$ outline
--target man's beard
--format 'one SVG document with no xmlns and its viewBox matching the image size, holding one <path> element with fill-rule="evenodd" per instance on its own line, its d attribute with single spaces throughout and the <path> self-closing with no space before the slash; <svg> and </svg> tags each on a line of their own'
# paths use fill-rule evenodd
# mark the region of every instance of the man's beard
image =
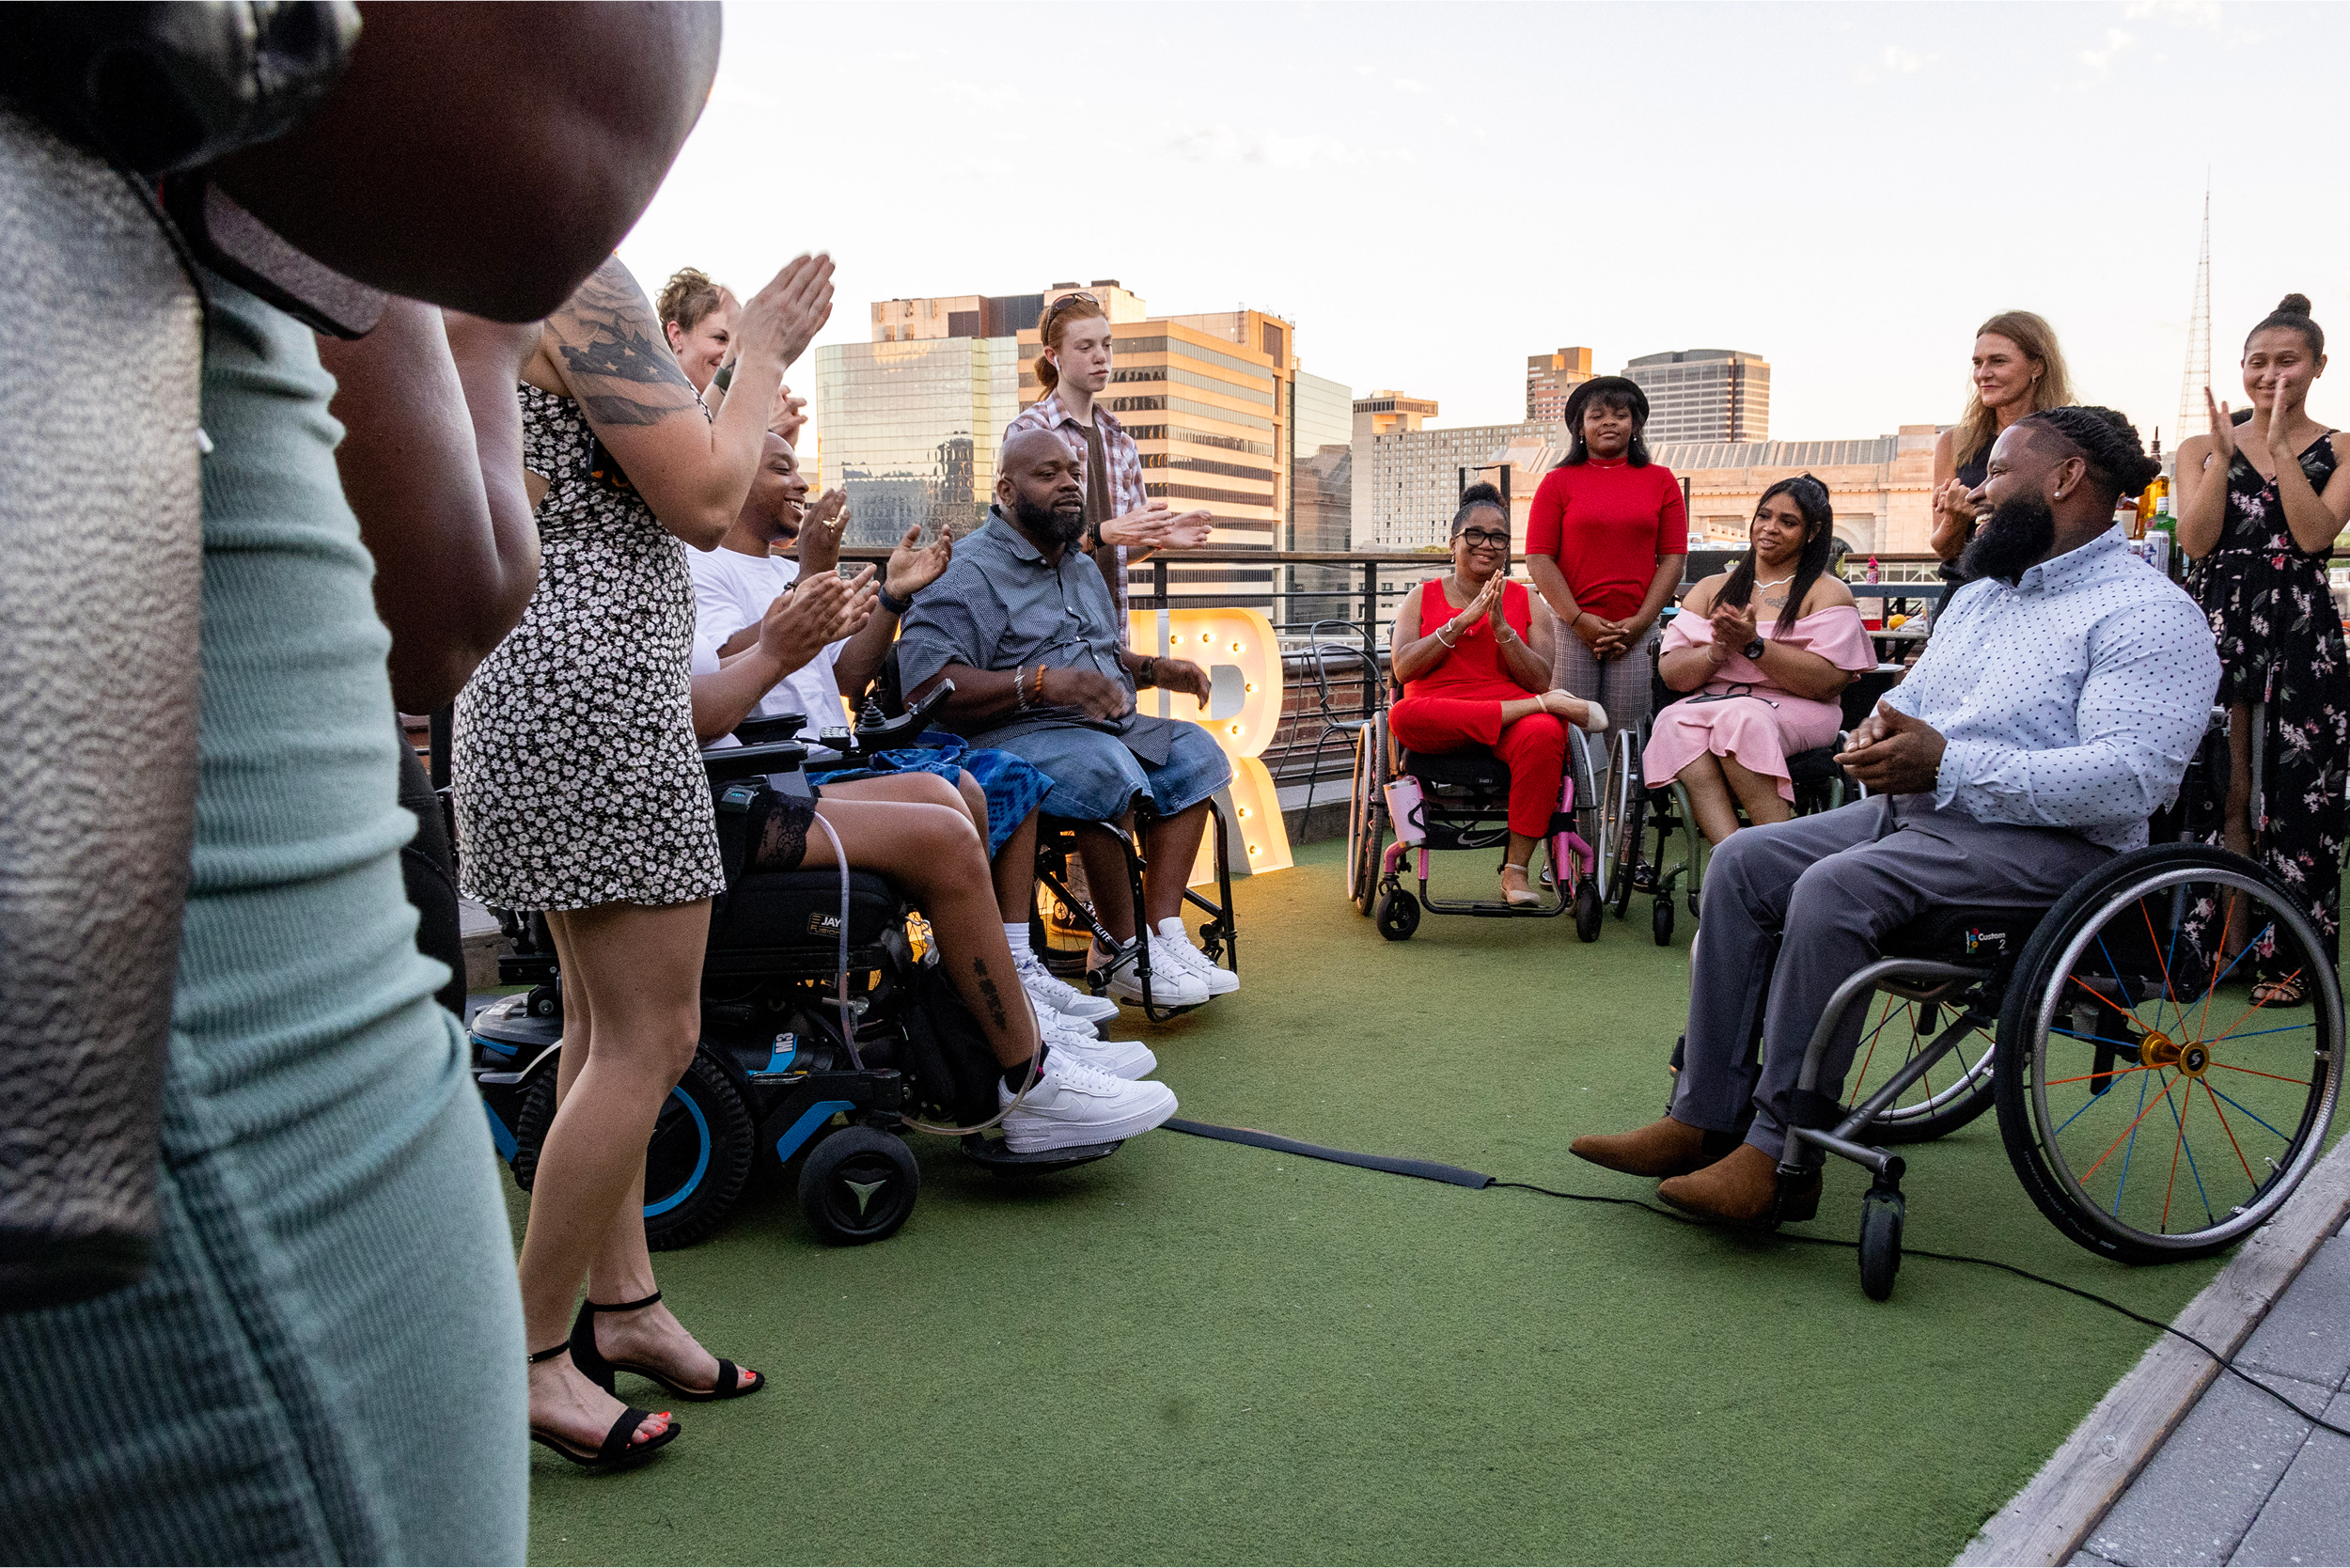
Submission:
<svg viewBox="0 0 2350 1568">
<path fill-rule="evenodd" d="M 2024 496 L 2000 503 L 1982 525 L 1959 559 L 1960 572 L 1967 578 L 1997 577 L 2016 586 L 2025 571 L 2042 559 L 2056 543 L 2056 523 L 2051 507 L 2036 496 Z"/>
<path fill-rule="evenodd" d="M 1081 504 L 1063 509 L 1031 502 L 1026 495 L 1016 495 L 1014 504 L 1015 521 L 1033 537 L 1057 542 L 1063 546 L 1073 545 L 1081 540 L 1085 531 L 1085 520 Z"/>
</svg>

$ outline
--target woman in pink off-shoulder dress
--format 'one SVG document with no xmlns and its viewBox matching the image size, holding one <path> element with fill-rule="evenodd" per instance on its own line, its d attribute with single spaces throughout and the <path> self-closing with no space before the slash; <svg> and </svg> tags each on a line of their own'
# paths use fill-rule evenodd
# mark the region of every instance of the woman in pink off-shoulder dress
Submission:
<svg viewBox="0 0 2350 1568">
<path fill-rule="evenodd" d="M 1808 473 L 1779 481 L 1764 492 L 1750 527 L 1750 549 L 1736 567 L 1691 588 L 1663 639 L 1658 670 L 1668 688 L 1694 694 L 1657 712 L 1643 760 L 1644 777 L 1653 785 L 1677 777 L 1686 789 L 1699 829 L 1716 846 L 1737 829 L 1739 807 L 1754 824 L 1790 820 L 1794 797 L 1786 758 L 1835 741 L 1841 722 L 1841 695 L 1856 674 L 1875 667 L 1876 657 L 1850 591 L 1825 570 L 1832 546 L 1832 510 L 1826 487 Z"/>
</svg>

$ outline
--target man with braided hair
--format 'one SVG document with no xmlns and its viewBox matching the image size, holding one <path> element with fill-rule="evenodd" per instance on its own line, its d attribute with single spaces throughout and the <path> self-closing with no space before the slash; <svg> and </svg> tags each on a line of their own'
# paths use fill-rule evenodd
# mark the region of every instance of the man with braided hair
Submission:
<svg viewBox="0 0 2350 1568">
<path fill-rule="evenodd" d="M 2172 800 L 2207 720 L 2220 672 L 2208 624 L 2188 596 L 2125 548 L 2112 519 L 2119 495 L 2138 492 L 2157 472 L 2126 419 L 2110 410 L 2065 406 L 2027 416 L 1998 436 L 1972 503 L 1985 519 L 1961 563 L 1970 581 L 1956 591 L 1913 672 L 1854 732 L 1841 761 L 1872 796 L 1835 811 L 1739 832 L 1716 850 L 1705 886 L 1683 1067 L 1667 1118 L 1631 1133 L 1576 1138 L 1571 1152 L 1611 1169 L 1663 1179 L 1659 1197 L 1699 1216 L 1749 1227 L 1810 1217 L 1818 1202 L 1818 1170 L 1782 1184 L 1779 1169 L 1806 1046 L 1836 987 L 1879 955 L 1885 937 L 1935 906 L 2049 904 L 2112 854 L 2144 845 L 2147 818 Z M 1853 1009 L 1824 1059 L 1819 1091 L 1840 1099 L 1864 1019 Z"/>
</svg>

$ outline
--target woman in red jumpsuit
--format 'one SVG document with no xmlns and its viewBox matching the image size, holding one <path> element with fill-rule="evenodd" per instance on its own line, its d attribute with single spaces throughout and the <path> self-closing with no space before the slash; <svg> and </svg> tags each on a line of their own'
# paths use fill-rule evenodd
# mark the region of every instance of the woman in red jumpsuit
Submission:
<svg viewBox="0 0 2350 1568">
<path fill-rule="evenodd" d="M 1496 487 L 1479 483 L 1465 491 L 1451 530 L 1452 572 L 1407 592 L 1390 636 L 1392 675 L 1405 690 L 1389 713 L 1389 729 L 1401 745 L 1418 753 L 1441 754 L 1477 744 L 1491 748 L 1510 768 L 1510 846 L 1501 875 L 1504 898 L 1517 906 L 1539 902 L 1527 878 L 1534 845 L 1545 836 L 1559 796 L 1566 748 L 1565 724 L 1603 730 L 1607 721 L 1600 705 L 1550 686 L 1552 622 L 1534 623 L 1528 589 L 1507 580 L 1511 556 L 1510 520 Z"/>
</svg>

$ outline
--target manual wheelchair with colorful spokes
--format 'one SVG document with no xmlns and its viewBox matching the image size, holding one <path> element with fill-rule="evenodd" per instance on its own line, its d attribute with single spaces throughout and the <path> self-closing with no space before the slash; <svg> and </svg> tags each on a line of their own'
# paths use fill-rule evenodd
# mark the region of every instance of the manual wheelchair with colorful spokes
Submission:
<svg viewBox="0 0 2350 1568">
<path fill-rule="evenodd" d="M 1840 986 L 1812 1032 L 1797 1083 L 1794 1121 L 1780 1168 L 1783 1190 L 1797 1190 L 1828 1153 L 1862 1164 L 1875 1178 L 1863 1201 L 1858 1255 L 1863 1289 L 1875 1300 L 1888 1295 L 1900 1260 L 1905 1162 L 1892 1148 L 1942 1137 L 1996 1106 L 2006 1152 L 2033 1202 L 2068 1237 L 2091 1250 L 2133 1263 L 2202 1257 L 2236 1243 L 2276 1214 L 2322 1153 L 2339 1095 L 2344 1015 L 2334 960 L 2296 900 L 2251 861 L 2198 841 L 2207 811 L 2176 808 L 2156 820 L 2156 842 L 2105 864 L 2050 908 L 1944 908 L 1892 935 L 1880 957 Z M 1823 1058 L 1855 1010 L 1863 1010 L 1859 1054 L 1840 1098 L 1820 1091 Z M 2226 778 L 2225 735 L 2216 731 L 2202 746 L 2183 798 L 2209 800 L 2209 782 Z M 2298 980 L 2308 999 L 2296 1005 L 2258 1005 L 2251 993 L 2261 980 Z"/>
</svg>

